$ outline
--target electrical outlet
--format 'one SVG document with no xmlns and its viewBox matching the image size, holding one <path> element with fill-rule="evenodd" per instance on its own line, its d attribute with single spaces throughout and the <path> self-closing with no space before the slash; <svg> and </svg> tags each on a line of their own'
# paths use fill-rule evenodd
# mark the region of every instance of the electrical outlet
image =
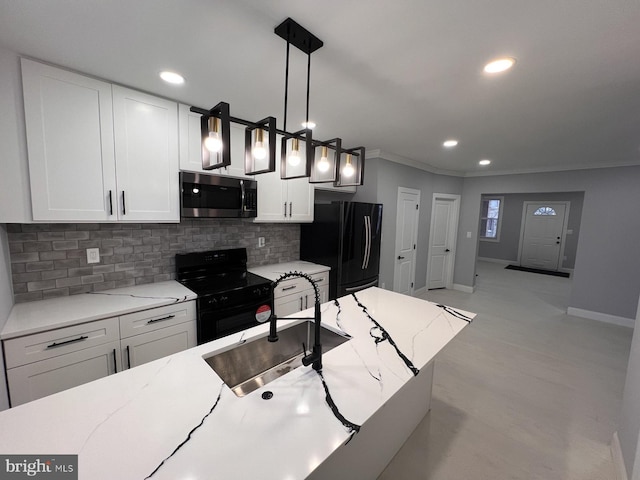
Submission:
<svg viewBox="0 0 640 480">
<path fill-rule="evenodd" d="M 470 239 L 471 237 L 472 239 L 472 232 L 468 231 L 467 233 L 466 231 L 466 238 Z"/>
<path fill-rule="evenodd" d="M 258 237 L 258 248 L 260 248 L 264 247 L 266 243 L 265 241 L 265 237 Z"/>
<path fill-rule="evenodd" d="M 100 262 L 100 257 L 99 248 L 89 248 L 86 250 L 87 256 L 87 263 L 91 264 Z"/>
</svg>

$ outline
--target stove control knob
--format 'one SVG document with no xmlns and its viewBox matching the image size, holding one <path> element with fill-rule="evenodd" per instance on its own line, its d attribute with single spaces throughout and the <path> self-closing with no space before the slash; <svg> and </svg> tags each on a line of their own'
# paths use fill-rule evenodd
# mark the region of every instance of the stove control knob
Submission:
<svg viewBox="0 0 640 480">
<path fill-rule="evenodd" d="M 264 293 L 266 293 L 270 292 L 271 288 L 268 286 L 264 286 L 262 289 Z"/>
<path fill-rule="evenodd" d="M 217 297 L 216 299 L 215 297 L 210 300 L 209 299 L 209 304 L 213 306 L 217 306 L 218 302 Z"/>
<path fill-rule="evenodd" d="M 260 296 L 261 292 L 259 288 L 255 289 L 253 291 L 254 296 Z"/>
<path fill-rule="evenodd" d="M 228 301 L 228 297 L 224 296 L 221 296 L 220 299 L 220 304 L 224 305 Z"/>
</svg>

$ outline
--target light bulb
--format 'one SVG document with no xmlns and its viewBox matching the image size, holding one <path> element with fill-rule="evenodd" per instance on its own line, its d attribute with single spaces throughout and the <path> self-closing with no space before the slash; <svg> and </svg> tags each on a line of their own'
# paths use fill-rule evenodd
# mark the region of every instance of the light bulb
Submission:
<svg viewBox="0 0 640 480">
<path fill-rule="evenodd" d="M 207 138 L 205 139 L 204 144 L 205 148 L 213 153 L 221 152 L 223 145 L 219 132 L 219 119 L 216 117 L 209 117 L 208 122 L 208 127 L 209 133 Z"/>
<path fill-rule="evenodd" d="M 254 157 L 259 160 L 266 158 L 267 154 L 267 150 L 265 147 L 264 142 L 263 129 L 256 129 L 256 138 L 252 152 Z"/>
<path fill-rule="evenodd" d="M 213 153 L 216 153 L 222 150 L 222 142 L 217 132 L 209 132 L 209 136 L 205 140 L 204 144 L 206 149 Z"/>
<path fill-rule="evenodd" d="M 330 167 L 330 163 L 327 158 L 328 154 L 328 150 L 326 146 L 322 146 L 321 153 L 321 157 L 317 165 L 317 169 L 321 172 L 326 172 L 328 171 Z"/>
<path fill-rule="evenodd" d="M 267 151 L 264 146 L 263 142 L 256 142 L 252 151 L 254 157 L 259 160 L 265 159 L 267 155 Z"/>
<path fill-rule="evenodd" d="M 346 164 L 343 168 L 342 173 L 345 177 L 351 177 L 355 174 L 355 170 L 352 164 L 351 158 L 351 154 L 347 154 L 346 159 Z"/>
<path fill-rule="evenodd" d="M 295 139 L 294 137 L 291 150 L 288 157 L 288 162 L 291 166 L 295 166 L 294 167 L 299 165 L 301 161 L 299 150 L 299 141 L 296 137 Z"/>
</svg>

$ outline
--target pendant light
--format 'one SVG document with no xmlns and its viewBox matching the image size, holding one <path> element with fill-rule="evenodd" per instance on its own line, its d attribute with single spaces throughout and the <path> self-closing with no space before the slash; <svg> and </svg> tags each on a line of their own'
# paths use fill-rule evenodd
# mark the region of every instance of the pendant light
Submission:
<svg viewBox="0 0 640 480">
<path fill-rule="evenodd" d="M 341 146 L 341 138 L 337 138 L 323 142 L 314 141 L 314 152 L 309 183 L 318 183 L 335 182 L 337 178 L 337 172 L 338 164 L 337 160 L 340 156 Z"/>
<path fill-rule="evenodd" d="M 363 185 L 364 173 L 365 147 L 357 147 L 355 148 L 343 150 L 343 155 L 341 155 L 338 167 L 338 174 L 337 179 L 334 185 L 338 187 L 357 186 Z"/>
<path fill-rule="evenodd" d="M 275 171 L 276 145 L 276 119 L 273 117 L 268 117 L 256 123 L 247 125 L 245 132 L 245 173 L 248 175 L 253 175 Z"/>
<path fill-rule="evenodd" d="M 195 107 L 191 107 L 190 111 L 201 114 L 202 163 L 203 170 L 210 170 L 227 166 L 231 164 L 230 151 L 230 123 L 229 104 L 225 102 L 221 102 L 210 110 L 205 110 Z"/>
</svg>

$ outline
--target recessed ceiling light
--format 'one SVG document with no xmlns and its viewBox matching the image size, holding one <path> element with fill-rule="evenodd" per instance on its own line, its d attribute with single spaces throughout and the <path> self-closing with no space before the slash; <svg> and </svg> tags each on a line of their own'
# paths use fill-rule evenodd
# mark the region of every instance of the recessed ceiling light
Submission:
<svg viewBox="0 0 640 480">
<path fill-rule="evenodd" d="M 502 57 L 504 58 L 499 58 L 492 61 L 488 63 L 484 66 L 484 73 L 496 73 L 503 72 L 509 69 L 516 63 L 516 59 L 511 57 Z"/>
<path fill-rule="evenodd" d="M 451 148 L 457 146 L 458 142 L 458 141 L 454 139 L 450 139 L 443 142 L 443 146 L 449 148 Z"/>
<path fill-rule="evenodd" d="M 161 73 L 160 71 L 160 76 L 165 82 L 178 85 L 183 84 L 185 80 L 183 76 L 175 72 L 169 71 L 162 71 Z"/>
<path fill-rule="evenodd" d="M 485 166 L 491 164 L 491 160 L 485 159 L 479 161 L 479 165 Z"/>
<path fill-rule="evenodd" d="M 316 123 L 312 122 L 314 121 L 310 121 L 308 122 L 302 122 L 302 127 L 305 128 L 312 129 L 316 127 Z"/>
</svg>

